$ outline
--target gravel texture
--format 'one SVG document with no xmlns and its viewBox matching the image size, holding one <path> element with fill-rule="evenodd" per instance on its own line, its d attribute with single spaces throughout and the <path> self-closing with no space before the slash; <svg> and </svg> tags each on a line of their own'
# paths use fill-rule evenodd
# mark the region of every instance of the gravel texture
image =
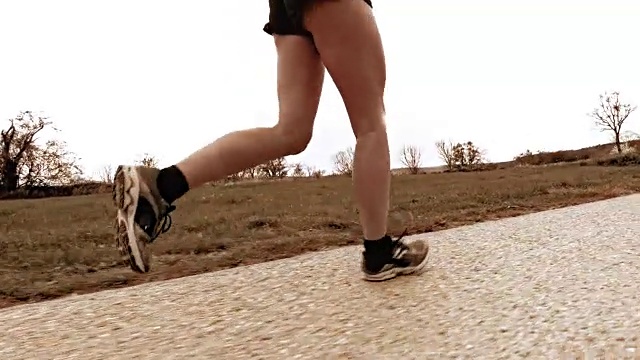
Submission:
<svg viewBox="0 0 640 360">
<path fill-rule="evenodd" d="M 384 283 L 368 283 L 359 278 L 360 247 L 350 247 L 236 269 L 0 310 L 0 359 L 426 359 L 559 359 L 563 351 L 575 351 L 574 355 L 603 355 L 606 350 L 612 358 L 640 358 L 640 350 L 636 351 L 640 329 L 640 194 L 621 198 L 427 234 L 432 246 L 431 263 L 423 275 L 398 278 Z"/>
</svg>

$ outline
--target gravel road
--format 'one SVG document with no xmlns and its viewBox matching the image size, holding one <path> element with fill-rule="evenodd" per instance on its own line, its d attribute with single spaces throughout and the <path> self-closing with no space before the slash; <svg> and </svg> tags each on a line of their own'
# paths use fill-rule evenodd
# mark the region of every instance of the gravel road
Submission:
<svg viewBox="0 0 640 360">
<path fill-rule="evenodd" d="M 427 234 L 432 246 L 431 262 L 425 274 L 379 283 L 366 283 L 359 276 L 359 247 L 350 247 L 225 271 L 0 310 L 0 359 L 399 359 L 561 359 L 561 350 L 585 354 L 607 351 L 616 358 L 640 358 L 640 349 L 635 352 L 640 334 L 640 194 L 615 199 Z"/>
</svg>

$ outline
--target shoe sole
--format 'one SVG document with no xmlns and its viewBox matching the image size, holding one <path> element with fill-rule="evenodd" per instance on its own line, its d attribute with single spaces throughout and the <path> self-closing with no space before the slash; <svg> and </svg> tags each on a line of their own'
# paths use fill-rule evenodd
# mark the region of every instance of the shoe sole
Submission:
<svg viewBox="0 0 640 360">
<path fill-rule="evenodd" d="M 134 271 L 140 273 L 147 273 L 150 269 L 149 260 L 145 253 L 145 243 L 139 240 L 135 233 L 135 222 L 134 220 L 140 192 L 140 182 L 137 172 L 133 167 L 127 166 L 119 166 L 114 177 L 113 196 L 114 205 L 117 209 L 116 222 L 116 234 L 117 246 L 122 256 L 124 263 L 129 266 Z"/>
<path fill-rule="evenodd" d="M 395 267 L 385 271 L 373 275 L 365 274 L 364 277 L 365 280 L 373 282 L 378 282 L 390 280 L 399 276 L 406 275 L 416 275 L 420 273 L 426 266 L 429 260 L 431 250 L 429 246 L 427 254 L 421 263 L 414 267 L 409 267 L 403 268 Z"/>
</svg>

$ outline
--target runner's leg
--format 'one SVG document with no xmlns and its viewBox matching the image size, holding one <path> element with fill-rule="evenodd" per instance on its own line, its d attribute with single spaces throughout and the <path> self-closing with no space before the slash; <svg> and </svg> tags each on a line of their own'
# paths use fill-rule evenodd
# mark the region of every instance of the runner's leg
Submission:
<svg viewBox="0 0 640 360">
<path fill-rule="evenodd" d="M 425 241 L 409 243 L 394 241 L 387 235 L 387 222 L 389 210 L 390 184 L 390 160 L 385 118 L 384 94 L 386 79 L 386 64 L 381 38 L 372 10 L 371 2 L 367 0 L 315 0 L 305 2 L 303 11 L 297 9 L 296 13 L 301 14 L 306 29 L 310 31 L 322 60 L 343 98 L 356 139 L 354 175 L 355 198 L 359 208 L 360 220 L 365 240 L 365 250 L 363 268 L 367 280 L 385 280 L 400 274 L 410 274 L 422 269 L 427 263 L 429 247 Z"/>
<path fill-rule="evenodd" d="M 146 244 L 152 242 L 159 234 L 168 230 L 171 224 L 169 213 L 175 209 L 171 204 L 190 190 L 200 186 L 207 182 L 217 180 L 247 168 L 281 157 L 300 153 L 305 149 L 311 138 L 324 78 L 324 68 L 308 33 L 290 22 L 283 1 L 271 0 L 270 20 L 263 30 L 274 36 L 278 59 L 277 91 L 279 102 L 279 121 L 275 126 L 244 130 L 227 134 L 189 156 L 178 164 L 162 169 L 134 166 L 120 166 L 116 172 L 114 190 L 114 202 L 118 210 L 116 220 L 118 244 L 126 262 L 137 272 L 147 272 L 150 268 L 150 256 Z"/>
</svg>

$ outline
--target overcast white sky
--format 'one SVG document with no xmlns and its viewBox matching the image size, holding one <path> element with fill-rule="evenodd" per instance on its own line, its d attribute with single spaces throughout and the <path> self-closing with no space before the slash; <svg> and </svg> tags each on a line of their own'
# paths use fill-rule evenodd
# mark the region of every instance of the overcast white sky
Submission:
<svg viewBox="0 0 640 360">
<path fill-rule="evenodd" d="M 0 2 L 0 121 L 13 117 L 21 110 L 41 111 L 57 123 L 71 150 L 79 155 L 88 175 L 107 164 L 131 163 L 145 151 L 158 157 L 163 165 L 169 165 L 227 132 L 248 127 L 274 125 L 277 119 L 277 101 L 275 91 L 275 54 L 272 39 L 261 31 L 268 14 L 268 1 L 154 0 L 22 0 Z M 439 164 L 433 144 L 439 139 L 472 140 L 486 150 L 491 161 L 507 160 L 525 150 L 552 150 L 581 147 L 608 141 L 608 136 L 597 131 L 586 115 L 597 105 L 599 93 L 618 89 L 623 99 L 634 104 L 640 103 L 640 6 L 631 1 L 603 0 L 372 0 L 385 44 L 388 64 L 387 115 L 394 166 L 399 166 L 398 155 L 403 143 L 423 147 L 426 166 Z M 345 111 L 334 85 L 326 84 L 311 145 L 296 160 L 330 170 L 332 154 L 354 144 Z M 640 112 L 629 117 L 627 129 L 640 132 Z"/>
</svg>

